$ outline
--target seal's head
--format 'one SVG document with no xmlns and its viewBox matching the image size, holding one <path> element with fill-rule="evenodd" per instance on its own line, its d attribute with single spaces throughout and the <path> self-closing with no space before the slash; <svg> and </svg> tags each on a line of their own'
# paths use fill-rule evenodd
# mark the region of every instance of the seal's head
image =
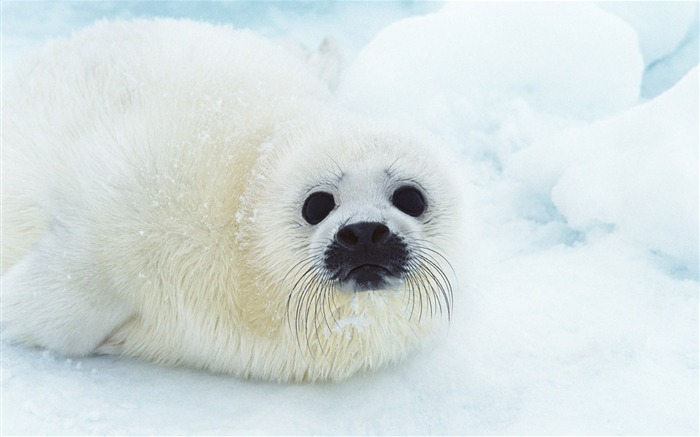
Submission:
<svg viewBox="0 0 700 437">
<path fill-rule="evenodd" d="M 379 366 L 403 358 L 434 330 L 435 321 L 451 317 L 455 277 L 449 258 L 457 223 L 457 199 L 448 167 L 434 155 L 438 151 L 409 135 L 368 128 L 366 124 L 330 123 L 280 131 L 270 144 L 264 146 L 253 179 L 257 180 L 255 191 L 248 194 L 243 204 L 250 204 L 241 232 L 257 236 L 247 258 L 253 261 L 258 272 L 257 279 L 265 278 L 265 295 L 250 304 L 258 309 L 253 314 L 268 314 L 267 321 L 257 320 L 269 335 L 270 326 L 277 326 L 299 352 L 307 367 L 303 379 L 341 378 L 361 369 Z"/>
</svg>

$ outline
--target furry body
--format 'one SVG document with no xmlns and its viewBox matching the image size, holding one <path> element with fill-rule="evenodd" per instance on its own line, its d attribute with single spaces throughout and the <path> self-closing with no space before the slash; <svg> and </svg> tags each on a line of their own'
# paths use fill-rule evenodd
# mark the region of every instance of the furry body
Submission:
<svg viewBox="0 0 700 437">
<path fill-rule="evenodd" d="M 101 353 L 124 354 L 158 362 L 277 381 L 337 379 L 403 359 L 433 330 L 438 309 L 449 306 L 448 285 L 434 274 L 409 294 L 402 285 L 390 290 L 351 292 L 333 284 L 314 265 L 341 224 L 355 219 L 385 222 L 408 240 L 442 250 L 453 237 L 455 220 L 450 186 L 422 143 L 407 135 L 381 128 L 344 112 L 306 64 L 265 40 L 247 32 L 185 21 L 158 20 L 127 23 L 100 23 L 64 42 L 53 43 L 3 88 L 3 337 L 70 355 Z M 418 220 L 393 209 L 387 198 L 398 181 L 411 179 L 425 187 L 430 207 Z M 325 221 L 313 227 L 299 214 L 307 192 L 321 186 L 334 193 L 339 204 Z M 442 252 L 435 264 L 443 265 Z"/>
</svg>

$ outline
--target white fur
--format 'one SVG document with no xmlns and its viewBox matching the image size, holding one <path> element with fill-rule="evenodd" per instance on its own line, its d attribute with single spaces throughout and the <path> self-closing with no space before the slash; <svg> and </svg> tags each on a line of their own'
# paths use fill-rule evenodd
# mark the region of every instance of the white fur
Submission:
<svg viewBox="0 0 700 437">
<path fill-rule="evenodd" d="M 97 24 L 64 42 L 56 42 L 3 86 L 3 258 L 3 336 L 12 340 L 69 354 L 117 353 L 155 361 L 278 381 L 336 379 L 403 359 L 433 330 L 437 305 L 429 310 L 427 301 L 410 300 L 402 289 L 354 293 L 336 289 L 301 323 L 308 331 L 297 331 L 298 313 L 288 310 L 288 300 L 299 303 L 293 287 L 300 272 L 294 266 L 304 259 L 318 260 L 325 245 L 346 220 L 384 221 L 410 243 L 424 241 L 446 252 L 455 230 L 455 200 L 446 173 L 422 140 L 373 125 L 336 107 L 326 86 L 313 75 L 311 68 L 289 53 L 248 32 L 185 21 L 159 20 Z M 392 207 L 389 199 L 393 188 L 404 179 L 418 181 L 428 194 L 426 217 L 412 218 Z M 339 198 L 339 206 L 321 223 L 311 227 L 301 217 L 301 208 L 308 191 L 322 186 Z"/>
</svg>

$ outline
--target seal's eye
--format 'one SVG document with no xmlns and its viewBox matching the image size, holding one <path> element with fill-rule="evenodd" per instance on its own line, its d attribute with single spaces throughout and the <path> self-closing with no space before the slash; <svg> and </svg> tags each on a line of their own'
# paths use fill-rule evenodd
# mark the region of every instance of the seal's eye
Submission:
<svg viewBox="0 0 700 437">
<path fill-rule="evenodd" d="M 413 217 L 419 217 L 425 210 L 425 201 L 423 196 L 419 190 L 411 186 L 402 186 L 394 191 L 391 201 L 394 206 L 404 213 Z"/>
<path fill-rule="evenodd" d="M 308 197 L 305 202 L 302 209 L 302 216 L 309 224 L 314 225 L 319 223 L 328 216 L 335 207 L 335 203 L 333 195 L 326 192 L 315 192 Z"/>
</svg>

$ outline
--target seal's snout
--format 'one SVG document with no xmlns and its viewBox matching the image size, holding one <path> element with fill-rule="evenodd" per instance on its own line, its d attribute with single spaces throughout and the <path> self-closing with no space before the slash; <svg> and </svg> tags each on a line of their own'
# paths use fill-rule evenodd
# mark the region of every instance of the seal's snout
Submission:
<svg viewBox="0 0 700 437">
<path fill-rule="evenodd" d="M 391 233 L 388 227 L 382 223 L 372 222 L 361 222 L 342 227 L 337 233 L 335 238 L 338 243 L 343 247 L 350 250 L 365 250 L 372 249 L 388 241 Z"/>
<path fill-rule="evenodd" d="M 403 275 L 408 256 L 407 247 L 404 241 L 390 230 L 385 224 L 377 222 L 359 222 L 343 226 L 338 230 L 332 243 L 328 248 L 325 254 L 325 264 L 329 271 L 333 273 L 333 277 L 356 291 L 374 290 L 387 288 Z"/>
</svg>

